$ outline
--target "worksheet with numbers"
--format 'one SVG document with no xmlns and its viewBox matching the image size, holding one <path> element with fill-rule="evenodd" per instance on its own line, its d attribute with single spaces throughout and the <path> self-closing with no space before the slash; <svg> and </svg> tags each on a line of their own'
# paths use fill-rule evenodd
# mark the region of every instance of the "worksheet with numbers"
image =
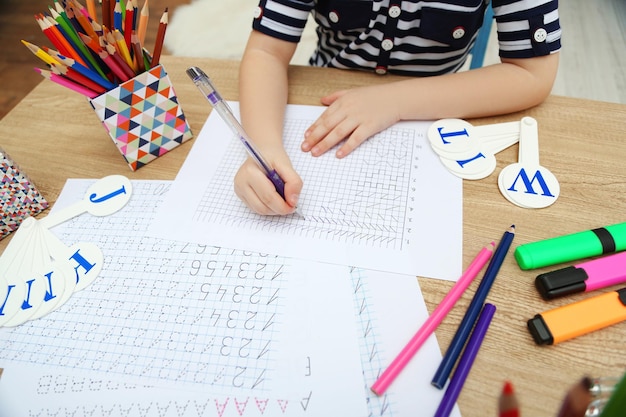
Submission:
<svg viewBox="0 0 626 417">
<path fill-rule="evenodd" d="M 411 416 L 416 409 L 434 411 L 442 394 L 428 383 L 441 354 L 434 336 L 430 338 L 412 363 L 383 397 L 376 397 L 368 388 L 427 314 L 415 277 L 391 277 L 387 274 L 352 267 L 315 263 L 247 251 L 150 238 L 144 235 L 145 228 L 172 183 L 155 181 L 133 181 L 132 197 L 127 206 L 115 215 L 99 218 L 84 214 L 54 229 L 66 246 L 78 240 L 91 240 L 105 252 L 105 264 L 100 276 L 87 288 L 74 294 L 63 307 L 38 320 L 11 329 L 0 329 L 0 416 L 56 416 L 60 415 L 121 416 L 301 416 Z M 70 180 L 54 209 L 81 199 L 92 180 Z"/>
<path fill-rule="evenodd" d="M 260 216 L 248 209 L 233 192 L 233 182 L 236 172 L 247 156 L 244 147 L 215 112 L 211 114 L 197 138 L 166 199 L 148 232 L 152 236 L 188 240 L 206 244 L 268 251 L 277 254 L 398 273 L 456 281 L 461 272 L 462 250 L 462 180 L 451 174 L 441 163 L 425 137 L 429 122 L 400 122 L 371 137 L 345 158 L 337 159 L 333 149 L 316 158 L 299 150 L 305 130 L 323 111 L 324 107 L 316 106 L 288 105 L 286 112 L 284 130 L 284 146 L 304 184 L 298 205 L 303 216 Z M 237 103 L 231 102 L 234 112 L 238 110 Z"/>
</svg>

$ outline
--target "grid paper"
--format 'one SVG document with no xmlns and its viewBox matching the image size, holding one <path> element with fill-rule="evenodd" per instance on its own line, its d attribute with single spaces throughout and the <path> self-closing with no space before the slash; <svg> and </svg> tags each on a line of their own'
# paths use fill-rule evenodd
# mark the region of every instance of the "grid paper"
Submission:
<svg viewBox="0 0 626 417">
<path fill-rule="evenodd" d="M 298 206 L 305 216 L 260 216 L 248 209 L 233 192 L 233 178 L 246 157 L 245 150 L 215 113 L 211 113 L 178 175 L 169 194 L 148 231 L 151 236 L 186 240 L 226 247 L 240 247 L 252 250 L 265 250 L 288 257 L 304 257 L 312 260 L 413 275 L 453 280 L 457 279 L 461 271 L 462 221 L 462 181 L 446 171 L 424 138 L 428 122 L 401 122 L 373 136 L 343 159 L 337 159 L 332 150 L 316 158 L 300 150 L 300 139 L 321 108 L 313 106 L 288 106 L 284 129 L 284 145 L 304 183 Z M 173 224 L 167 221 L 175 216 L 180 220 Z"/>
</svg>

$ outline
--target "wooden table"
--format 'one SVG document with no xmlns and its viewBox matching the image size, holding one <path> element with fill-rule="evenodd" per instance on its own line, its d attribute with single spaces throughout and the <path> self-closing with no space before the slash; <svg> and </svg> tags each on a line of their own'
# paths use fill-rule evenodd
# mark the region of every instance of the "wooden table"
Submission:
<svg viewBox="0 0 626 417">
<path fill-rule="evenodd" d="M 514 248 L 523 243 L 626 221 L 626 106 L 553 96 L 540 106 L 517 114 L 470 121 L 476 125 L 518 120 L 525 115 L 538 119 L 541 163 L 559 179 L 561 191 L 558 201 L 548 208 L 536 210 L 516 207 L 500 196 L 497 185 L 497 173 L 504 167 L 517 161 L 517 145 L 497 154 L 498 166 L 494 174 L 481 181 L 464 181 L 464 268 L 486 242 L 499 240 L 504 230 L 514 223 L 517 231 L 513 246 L 487 299 L 499 308 L 459 400 L 463 417 L 496 416 L 496 403 L 504 380 L 512 380 L 526 416 L 555 416 L 566 390 L 583 376 L 622 375 L 626 369 L 624 350 L 626 322 L 556 346 L 540 347 L 533 342 L 526 328 L 526 321 L 537 313 L 581 299 L 586 296 L 574 296 L 550 302 L 543 301 L 534 288 L 534 278 L 539 272 L 555 268 L 532 271 L 520 271 L 512 255 Z M 0 145 L 24 170 L 52 205 L 55 201 L 67 178 L 98 178 L 115 173 L 125 175 L 131 179 L 173 179 L 192 145 L 190 141 L 135 172 L 131 172 L 84 98 L 50 82 L 42 82 L 12 111 L 0 122 Z M 183 71 L 190 65 L 199 65 L 208 72 L 226 99 L 238 100 L 237 79 L 238 61 L 166 57 L 161 60 L 169 74 L 194 134 L 199 134 L 210 108 Z M 335 90 L 368 84 L 388 82 L 394 77 L 319 68 L 292 67 L 289 103 L 304 104 L 319 104 L 319 97 Z M 476 281 L 436 331 L 442 351 L 448 346 L 476 287 Z M 419 278 L 429 310 L 433 309 L 451 287 L 451 282 Z M 9 238 L 0 242 L 0 250 L 4 250 Z"/>
</svg>

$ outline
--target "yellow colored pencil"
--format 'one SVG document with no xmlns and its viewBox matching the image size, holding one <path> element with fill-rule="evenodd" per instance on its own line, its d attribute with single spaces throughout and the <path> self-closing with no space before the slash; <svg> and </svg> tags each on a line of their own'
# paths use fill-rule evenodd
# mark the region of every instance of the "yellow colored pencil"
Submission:
<svg viewBox="0 0 626 417">
<path fill-rule="evenodd" d="M 51 66 L 54 65 L 60 65 L 61 63 L 52 57 L 52 56 L 36 45 L 35 45 L 24 40 L 20 41 L 36 56 L 42 60 L 42 61 Z"/>
<path fill-rule="evenodd" d="M 134 64 L 131 56 L 130 51 L 126 43 L 124 35 L 120 31 L 116 29 L 113 33 L 116 43 L 116 49 L 119 51 L 120 55 L 129 66 L 130 66 L 136 73 L 137 69 Z"/>
</svg>

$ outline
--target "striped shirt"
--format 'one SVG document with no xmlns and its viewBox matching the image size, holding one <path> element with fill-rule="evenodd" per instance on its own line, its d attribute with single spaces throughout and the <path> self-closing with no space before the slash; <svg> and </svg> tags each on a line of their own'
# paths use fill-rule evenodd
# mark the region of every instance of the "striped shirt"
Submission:
<svg viewBox="0 0 626 417">
<path fill-rule="evenodd" d="M 489 0 L 426 0 L 418 1 L 396 0 L 260 0 L 253 23 L 254 29 L 270 36 L 291 42 L 299 42 L 309 15 L 312 12 L 317 26 L 318 45 L 309 61 L 310 65 L 370 70 L 380 74 L 390 73 L 419 76 L 429 76 L 455 72 L 461 68 L 470 52 L 482 23 Z M 525 58 L 547 55 L 560 49 L 561 32 L 558 13 L 558 0 L 491 0 L 498 34 L 499 54 L 502 58 Z"/>
</svg>

